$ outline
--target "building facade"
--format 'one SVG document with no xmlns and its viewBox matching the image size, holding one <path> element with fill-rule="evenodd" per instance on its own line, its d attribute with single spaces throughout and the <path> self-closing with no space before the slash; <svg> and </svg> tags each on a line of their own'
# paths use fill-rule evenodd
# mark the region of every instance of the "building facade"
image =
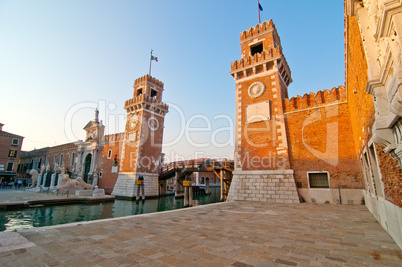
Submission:
<svg viewBox="0 0 402 267">
<path fill-rule="evenodd" d="M 398 245 L 402 248 L 402 171 L 401 167 L 402 145 L 402 56 L 401 52 L 402 34 L 402 5 L 400 1 L 390 0 L 367 0 L 363 1 L 345 0 L 345 40 L 346 86 L 348 90 L 348 98 L 356 150 L 364 178 L 364 186 L 363 191 L 366 206 L 374 216 L 395 240 Z"/>
<path fill-rule="evenodd" d="M 104 135 L 104 124 L 99 119 L 99 112 L 95 109 L 95 117 L 83 128 L 86 133 L 85 140 L 35 150 L 23 153 L 18 169 L 20 177 L 26 177 L 33 168 L 41 174 L 38 180 L 38 186 L 54 188 L 60 183 L 59 174 L 63 172 L 69 173 L 71 178 L 82 176 L 83 181 L 90 184 L 105 189 L 105 193 L 123 197 L 135 197 L 134 187 L 139 175 L 144 177 L 145 196 L 155 196 L 159 194 L 158 170 L 162 144 L 164 117 L 168 110 L 168 106 L 162 102 L 163 83 L 148 75 L 135 79 L 134 86 L 134 97 L 124 103 L 127 114 L 127 120 L 125 132 L 116 134 Z"/>
<path fill-rule="evenodd" d="M 231 73 L 236 83 L 236 134 L 235 158 L 236 166 L 228 200 L 241 200 L 262 201 L 278 203 L 297 203 L 301 201 L 326 203 L 337 203 L 342 200 L 347 203 L 361 204 L 363 200 L 362 191 L 363 181 L 351 130 L 350 113 L 347 102 L 347 91 L 343 86 L 290 98 L 288 96 L 288 86 L 292 81 L 290 69 L 283 53 L 280 38 L 272 21 L 257 25 L 240 34 L 241 58 L 231 64 Z"/>
<path fill-rule="evenodd" d="M 402 171 L 401 167 L 402 117 L 402 70 L 401 65 L 402 3 L 396 0 L 345 0 L 345 85 L 288 99 L 287 85 L 292 81 L 290 71 L 283 54 L 279 37 L 272 21 L 262 23 L 240 34 L 241 59 L 231 63 L 231 72 L 236 84 L 236 140 L 235 155 L 236 165 L 228 200 L 262 201 L 281 203 L 310 202 L 352 204 L 365 204 L 375 217 L 402 248 Z"/>
<path fill-rule="evenodd" d="M 17 177 L 17 166 L 21 152 L 21 149 L 24 137 L 11 133 L 3 131 L 4 124 L 0 123 L 0 184 L 5 182 L 7 183 L 11 181 Z"/>
</svg>

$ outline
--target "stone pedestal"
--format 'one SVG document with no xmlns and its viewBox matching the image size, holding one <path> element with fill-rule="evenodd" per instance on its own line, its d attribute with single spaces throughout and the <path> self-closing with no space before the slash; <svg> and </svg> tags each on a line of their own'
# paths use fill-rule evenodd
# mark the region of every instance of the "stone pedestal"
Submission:
<svg viewBox="0 0 402 267">
<path fill-rule="evenodd" d="M 105 192 L 104 189 L 94 189 L 93 191 L 93 195 L 91 196 L 96 197 L 103 197 L 105 196 Z"/>
<path fill-rule="evenodd" d="M 93 180 L 92 185 L 95 189 L 95 186 L 99 185 L 98 184 L 98 176 L 99 175 L 95 174 L 93 176 Z"/>
<path fill-rule="evenodd" d="M 55 173 L 54 172 L 51 176 L 51 180 L 49 188 L 50 187 L 51 188 L 56 187 L 54 186 L 57 174 Z"/>
<path fill-rule="evenodd" d="M 233 173 L 233 177 L 228 196 L 228 201 L 257 201 L 275 203 L 300 203 L 297 190 L 294 179 L 293 170 L 274 170 L 252 171 L 235 170 Z"/>
<path fill-rule="evenodd" d="M 42 182 L 42 178 L 44 174 L 42 172 L 38 177 L 37 184 L 36 182 L 36 187 L 40 187 Z"/>
<path fill-rule="evenodd" d="M 56 186 L 61 184 L 62 183 L 63 175 L 65 174 L 59 174 L 58 176 L 58 180 Z"/>
<path fill-rule="evenodd" d="M 92 197 L 94 192 L 93 190 L 76 190 L 75 195 L 78 196 L 88 197 Z"/>
</svg>

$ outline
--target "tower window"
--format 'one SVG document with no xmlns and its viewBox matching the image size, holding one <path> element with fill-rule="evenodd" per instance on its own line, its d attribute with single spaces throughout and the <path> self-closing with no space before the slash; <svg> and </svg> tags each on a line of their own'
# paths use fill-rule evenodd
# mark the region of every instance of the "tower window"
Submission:
<svg viewBox="0 0 402 267">
<path fill-rule="evenodd" d="M 264 44 L 261 43 L 257 44 L 253 46 L 250 47 L 251 51 L 251 55 L 253 56 L 257 53 L 261 53 L 263 50 L 263 45 Z"/>
<path fill-rule="evenodd" d="M 157 96 L 157 91 L 153 89 L 151 89 L 151 96 L 152 98 L 156 98 Z"/>
<path fill-rule="evenodd" d="M 107 158 L 110 159 L 112 154 L 112 150 L 108 150 L 108 153 Z"/>
<path fill-rule="evenodd" d="M 143 95 L 142 94 L 142 88 L 138 88 L 140 89 L 137 89 L 137 96 Z"/>
</svg>

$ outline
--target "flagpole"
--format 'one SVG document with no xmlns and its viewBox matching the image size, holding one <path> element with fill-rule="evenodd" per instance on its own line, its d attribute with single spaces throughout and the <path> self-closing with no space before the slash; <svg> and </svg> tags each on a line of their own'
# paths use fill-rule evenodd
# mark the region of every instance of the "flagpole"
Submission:
<svg viewBox="0 0 402 267">
<path fill-rule="evenodd" d="M 152 56 L 152 51 L 154 50 L 151 50 L 150 57 L 150 63 L 149 72 L 149 76 L 151 76 L 151 70 Z"/>
<path fill-rule="evenodd" d="M 260 7 L 259 0 L 258 1 L 258 13 L 259 21 L 259 25 L 261 23 L 260 16 Z"/>
</svg>

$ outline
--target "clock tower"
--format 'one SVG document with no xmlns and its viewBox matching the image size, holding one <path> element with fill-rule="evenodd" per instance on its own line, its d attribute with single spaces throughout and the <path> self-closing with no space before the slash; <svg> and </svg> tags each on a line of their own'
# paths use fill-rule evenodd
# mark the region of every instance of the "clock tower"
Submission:
<svg viewBox="0 0 402 267">
<path fill-rule="evenodd" d="M 280 39 L 272 20 L 258 25 L 240 34 L 241 59 L 231 63 L 231 72 L 236 84 L 236 111 L 235 168 L 229 194 L 228 200 L 243 200 L 285 203 L 299 202 L 292 170 L 290 168 L 289 153 L 283 101 L 288 95 L 288 85 L 292 82 L 290 69 L 283 54 Z"/>
<path fill-rule="evenodd" d="M 126 101 L 124 107 L 127 113 L 127 117 L 124 135 L 124 140 L 119 163 L 119 175 L 112 193 L 113 195 L 131 198 L 135 196 L 135 181 L 139 176 L 143 177 L 144 190 L 145 196 L 158 196 L 158 173 L 159 161 L 162 148 L 162 143 L 164 123 L 164 118 L 168 110 L 168 106 L 162 102 L 163 83 L 149 75 L 138 78 L 134 82 L 134 91 L 133 98 Z"/>
</svg>

